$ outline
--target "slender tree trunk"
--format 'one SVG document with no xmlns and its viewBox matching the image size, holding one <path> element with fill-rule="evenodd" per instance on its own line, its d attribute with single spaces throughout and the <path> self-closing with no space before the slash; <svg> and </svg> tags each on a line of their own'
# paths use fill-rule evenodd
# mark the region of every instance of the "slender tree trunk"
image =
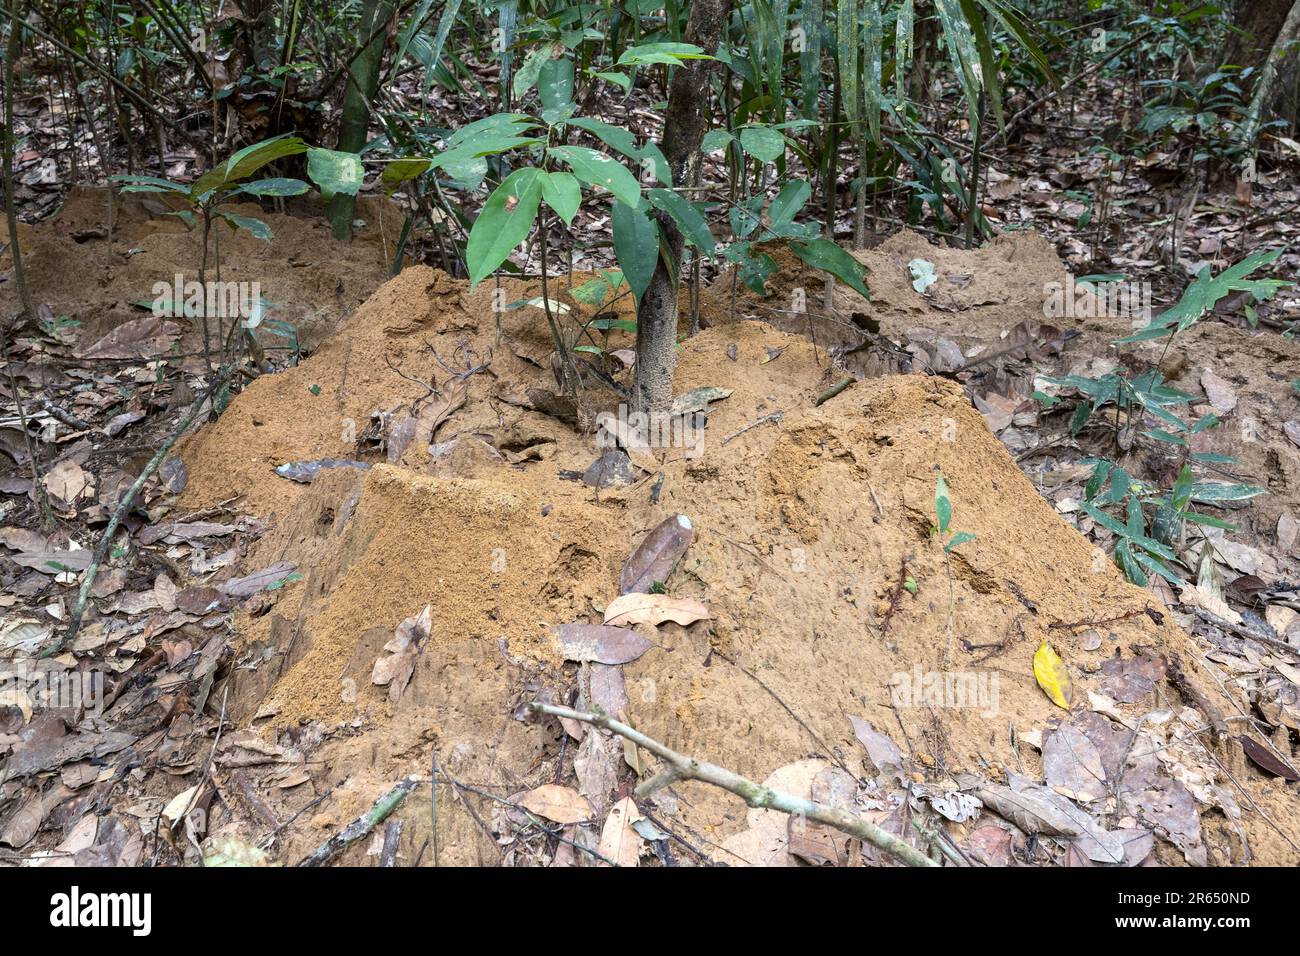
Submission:
<svg viewBox="0 0 1300 956">
<path fill-rule="evenodd" d="M 6 216 L 15 281 L 22 310 L 29 315 L 34 314 L 33 304 L 25 282 L 17 231 L 13 162 L 17 139 L 14 121 L 14 97 L 15 63 L 21 48 L 21 20 L 18 14 L 18 0 L 10 0 L 10 33 L 5 53 L 4 76 L 4 117 L 5 123 L 3 131 L 3 182 Z M 20 401 L 20 397 L 15 394 L 15 401 Z"/>
<path fill-rule="evenodd" d="M 1270 44 L 1261 60 L 1261 67 L 1256 75 L 1251 101 L 1242 129 L 1242 140 L 1248 144 L 1252 143 L 1279 90 L 1278 78 L 1284 74 L 1283 63 L 1289 63 L 1289 70 L 1294 72 L 1299 55 L 1291 48 L 1300 37 L 1300 0 L 1294 0 L 1282 21 L 1275 30 Z"/>
<path fill-rule="evenodd" d="M 387 38 L 381 31 L 354 61 L 348 71 L 337 145 L 338 151 L 358 153 L 367 141 L 371 104 L 377 92 L 380 75 L 380 69 Z M 340 193 L 331 198 L 327 208 L 334 236 L 342 240 L 350 240 L 356 197 Z M 365 0 L 357 34 L 363 39 L 375 33 L 377 27 L 394 17 L 396 0 Z"/>
<path fill-rule="evenodd" d="M 638 312 L 638 320 L 633 397 L 634 410 L 645 412 L 664 411 L 671 403 L 678 314 L 678 289 L 684 238 L 671 217 L 661 212 L 655 214 L 662 234 L 661 255 Z M 708 126 L 710 60 L 691 60 L 676 68 L 670 87 L 661 149 L 667 160 L 675 186 L 688 186 L 696 183 L 701 156 L 700 145 Z M 683 42 L 694 44 L 713 55 L 723 34 L 729 10 L 729 0 L 693 0 Z M 665 264 L 665 259 L 672 264 L 671 272 Z"/>
</svg>

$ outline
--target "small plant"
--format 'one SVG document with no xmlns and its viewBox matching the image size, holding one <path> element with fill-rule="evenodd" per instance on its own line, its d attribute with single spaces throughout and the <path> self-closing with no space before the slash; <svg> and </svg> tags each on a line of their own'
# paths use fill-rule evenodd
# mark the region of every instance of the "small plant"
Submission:
<svg viewBox="0 0 1300 956">
<path fill-rule="evenodd" d="M 953 512 L 948 486 L 941 471 L 936 481 L 935 500 L 936 525 L 931 529 L 931 533 L 942 541 L 945 554 L 950 553 L 959 546 L 975 539 L 975 534 L 963 531 L 957 531 L 949 535 L 949 530 Z"/>
<path fill-rule="evenodd" d="M 188 185 L 157 177 L 134 175 L 120 175 L 112 177 L 124 193 L 164 193 L 180 199 L 184 205 L 170 213 L 183 221 L 189 228 L 202 225 L 202 255 L 198 273 L 200 284 L 206 286 L 211 230 L 216 220 L 224 221 L 234 232 L 242 229 L 259 239 L 270 241 L 273 237 L 270 227 L 260 219 L 237 214 L 221 207 L 244 196 L 259 199 L 292 197 L 308 192 L 310 185 L 298 179 L 277 177 L 248 181 L 252 175 L 271 162 L 308 152 L 308 172 L 327 200 L 337 193 L 356 193 L 361 183 L 361 164 L 356 156 L 331 150 L 310 148 L 302 139 L 285 134 L 241 149 Z M 211 368 L 211 334 L 206 310 L 200 310 L 205 360 Z M 227 337 L 224 328 L 219 329 L 218 343 L 225 349 L 230 348 L 239 325 L 235 323 Z M 218 242 L 216 267 L 219 275 L 220 265 Z"/>
</svg>

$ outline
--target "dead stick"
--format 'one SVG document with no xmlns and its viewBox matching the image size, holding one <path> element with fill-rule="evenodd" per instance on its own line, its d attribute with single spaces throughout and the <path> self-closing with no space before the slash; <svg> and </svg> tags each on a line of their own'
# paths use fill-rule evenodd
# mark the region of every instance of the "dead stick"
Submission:
<svg viewBox="0 0 1300 956">
<path fill-rule="evenodd" d="M 419 782 L 419 777 L 411 776 L 401 781 L 376 801 L 372 808 L 322 844 L 296 865 L 300 867 L 317 867 L 325 864 L 353 843 L 367 835 L 373 828 L 387 819 Z"/>
<path fill-rule="evenodd" d="M 938 865 L 909 844 L 853 814 L 771 789 L 721 767 L 680 754 L 629 726 L 600 713 L 587 713 L 534 701 L 529 706 L 533 712 L 580 721 L 616 734 L 659 757 L 665 762 L 666 768 L 650 780 L 637 786 L 636 794 L 639 799 L 648 798 L 654 791 L 679 780 L 696 780 L 718 787 L 741 797 L 751 808 L 772 809 L 833 827 L 872 844 L 911 866 L 930 867 Z"/>
<path fill-rule="evenodd" d="M 47 658 L 58 654 L 77 634 L 98 572 L 107 555 L 116 532 L 147 480 L 161 465 L 176 442 L 195 419 L 203 406 L 229 378 L 233 370 L 228 367 L 219 372 L 212 382 L 195 401 L 188 412 L 149 462 L 121 500 L 97 544 L 92 561 L 84 575 L 68 627 L 62 636 L 39 652 L 38 658 Z"/>
<path fill-rule="evenodd" d="M 849 377 L 841 380 L 817 396 L 813 406 L 819 406 L 838 395 L 856 380 Z"/>
</svg>

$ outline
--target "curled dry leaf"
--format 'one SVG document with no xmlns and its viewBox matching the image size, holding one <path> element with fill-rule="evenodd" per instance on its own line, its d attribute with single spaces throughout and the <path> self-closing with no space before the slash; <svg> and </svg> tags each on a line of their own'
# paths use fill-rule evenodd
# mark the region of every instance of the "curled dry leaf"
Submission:
<svg viewBox="0 0 1300 956">
<path fill-rule="evenodd" d="M 431 626 L 431 606 L 427 605 L 421 613 L 400 623 L 393 637 L 385 644 L 384 649 L 388 656 L 377 658 L 372 670 L 372 683 L 381 686 L 388 686 L 390 702 L 396 703 L 400 698 L 412 676 L 416 660 L 422 644 L 429 634 Z"/>
<path fill-rule="evenodd" d="M 653 645 L 646 637 L 634 631 L 611 626 L 574 623 L 556 626 L 552 632 L 565 658 L 574 661 L 588 661 L 611 665 L 623 664 L 635 660 L 644 654 Z"/>
<path fill-rule="evenodd" d="M 631 593 L 622 595 L 610 602 L 605 611 L 604 624 L 624 626 L 644 623 L 656 626 L 667 619 L 684 626 L 709 617 L 709 608 L 700 601 L 686 598 L 676 598 L 660 594 Z"/>
<path fill-rule="evenodd" d="M 620 576 L 620 594 L 648 593 L 656 583 L 666 583 L 673 569 L 693 540 L 694 530 L 691 521 L 687 516 L 679 514 L 667 518 L 653 529 L 627 559 Z"/>
<path fill-rule="evenodd" d="M 610 413 L 602 413 L 596 417 L 596 423 L 599 427 L 598 440 L 602 446 L 607 448 L 614 442 L 625 451 L 633 464 L 644 471 L 651 472 L 657 471 L 660 466 L 649 445 L 641 434 L 630 426 L 627 422 Z"/>
<path fill-rule="evenodd" d="M 546 784 L 529 791 L 519 802 L 522 807 L 535 814 L 557 823 L 568 824 L 581 822 L 589 819 L 593 813 L 589 801 L 571 788 L 553 784 Z"/>
</svg>

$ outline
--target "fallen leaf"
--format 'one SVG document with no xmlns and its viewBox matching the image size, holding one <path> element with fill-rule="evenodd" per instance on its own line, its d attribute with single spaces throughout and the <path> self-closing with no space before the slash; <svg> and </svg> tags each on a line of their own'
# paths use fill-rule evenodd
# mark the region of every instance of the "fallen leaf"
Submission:
<svg viewBox="0 0 1300 956">
<path fill-rule="evenodd" d="M 589 661 L 611 665 L 623 664 L 638 659 L 653 645 L 647 638 L 635 631 L 610 626 L 574 623 L 557 626 L 551 630 L 566 660 Z"/>
<path fill-rule="evenodd" d="M 642 816 L 630 796 L 626 797 L 612 806 L 605 820 L 598 848 L 598 853 L 623 867 L 638 867 L 643 839 L 633 826 Z"/>
<path fill-rule="evenodd" d="M 1248 736 L 1239 737 L 1243 751 L 1252 762 L 1269 773 L 1292 782 L 1300 781 L 1300 775 L 1295 768 L 1280 759 L 1267 748 Z"/>
<path fill-rule="evenodd" d="M 592 809 L 588 800 L 571 788 L 553 784 L 546 784 L 529 791 L 519 802 L 522 807 L 537 815 L 558 823 L 567 824 L 587 821 L 592 815 Z"/>
<path fill-rule="evenodd" d="M 379 686 L 389 686 L 389 700 L 394 703 L 398 701 L 412 677 L 419 652 L 431 629 L 431 605 L 427 605 L 420 613 L 401 622 L 395 631 L 394 637 L 385 644 L 384 649 L 388 656 L 378 658 L 372 668 L 372 682 Z"/>
<path fill-rule="evenodd" d="M 1033 672 L 1039 686 L 1050 699 L 1061 708 L 1069 710 L 1071 695 L 1071 682 L 1068 670 L 1064 662 L 1045 640 L 1033 657 Z"/>
<path fill-rule="evenodd" d="M 661 594 L 630 593 L 621 595 L 610 602 L 605 611 L 604 624 L 609 625 L 629 626 L 644 623 L 656 626 L 667 619 L 684 626 L 709 618 L 709 608 L 700 601 L 686 598 L 676 598 Z"/>
<path fill-rule="evenodd" d="M 693 540 L 694 530 L 690 520 L 686 515 L 679 514 L 665 519 L 649 533 L 627 559 L 620 576 L 620 594 L 637 593 L 648 593 L 655 584 L 666 584 L 673 569 Z"/>
<path fill-rule="evenodd" d="M 64 459 L 49 469 L 42 480 L 50 495 L 68 505 L 74 505 L 78 499 L 87 494 L 93 489 L 93 477 L 72 459 Z"/>
<path fill-rule="evenodd" d="M 1235 391 L 1229 383 L 1220 377 L 1207 367 L 1203 372 L 1200 382 L 1214 411 L 1221 414 L 1229 413 L 1236 407 L 1238 399 Z"/>
</svg>

